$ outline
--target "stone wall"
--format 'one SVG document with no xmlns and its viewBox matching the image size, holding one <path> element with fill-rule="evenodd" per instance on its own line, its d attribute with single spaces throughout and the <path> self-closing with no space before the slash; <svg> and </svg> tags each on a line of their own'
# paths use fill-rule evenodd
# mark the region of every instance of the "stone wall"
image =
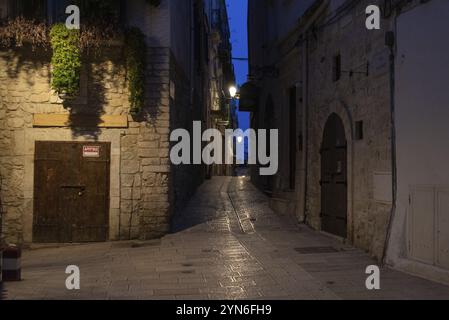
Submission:
<svg viewBox="0 0 449 320">
<path fill-rule="evenodd" d="M 275 112 L 273 117 L 276 127 L 280 129 L 280 161 L 278 174 L 270 180 L 272 195 L 271 205 L 278 213 L 295 215 L 300 223 L 304 221 L 317 230 L 321 230 L 321 157 L 320 152 L 325 124 L 332 113 L 336 113 L 343 120 L 348 143 L 348 238 L 353 244 L 368 251 L 377 258 L 382 258 L 391 209 L 391 200 L 375 198 L 374 189 L 385 186 L 375 185 L 375 174 L 391 175 L 390 100 L 389 50 L 385 45 L 385 32 L 391 28 L 389 19 L 382 19 L 382 31 L 368 31 L 365 27 L 366 7 L 377 2 L 361 1 L 358 5 L 336 22 L 324 28 L 317 28 L 308 34 L 309 78 L 305 80 L 303 66 L 306 58 L 303 54 L 306 43 L 300 35 L 305 31 L 298 27 L 292 28 L 288 34 L 278 34 L 275 42 L 269 43 L 265 49 L 259 49 L 265 45 L 255 32 L 273 25 L 256 25 L 266 18 L 260 8 L 253 8 L 254 12 L 250 14 L 253 28 L 250 59 L 253 66 L 266 66 L 275 68 L 264 73 L 253 67 L 252 76 L 261 88 L 258 112 L 252 115 L 252 127 L 264 128 L 268 96 L 272 96 Z M 289 114 L 288 89 L 297 86 L 297 138 L 296 191 L 289 190 Z M 333 82 L 333 60 L 337 53 L 341 55 L 343 72 L 340 81 Z M 252 171 L 253 182 L 266 191 L 267 179 L 258 175 L 258 169 L 256 165 Z M 364 136 L 362 140 L 355 140 L 355 124 L 363 120 Z M 333 14 L 328 7 L 315 22 L 318 26 Z M 305 100 L 307 103 L 307 129 L 303 124 Z M 308 98 L 303 95 L 303 88 L 308 85 Z M 307 136 L 307 145 L 298 140 Z M 369 62 L 369 76 L 365 74 Z M 273 30 L 263 31 L 272 35 Z M 303 155 L 307 150 L 307 160 Z"/>
<path fill-rule="evenodd" d="M 175 130 L 179 128 L 186 128 L 190 133 L 193 138 L 193 121 L 202 121 L 204 131 L 205 125 L 203 113 L 204 109 L 204 101 L 198 98 L 197 92 L 202 90 L 201 78 L 195 78 L 193 85 L 187 75 L 185 69 L 176 59 L 174 55 L 171 55 L 170 72 L 170 76 L 172 83 L 172 97 L 170 98 L 171 106 L 171 130 Z M 204 165 L 195 165 L 172 165 L 173 183 L 173 191 L 171 195 L 173 198 L 174 212 L 179 212 L 190 198 L 205 178 L 206 169 Z"/>
<path fill-rule="evenodd" d="M 328 118 L 332 113 L 336 113 L 343 121 L 348 142 L 348 227 L 351 239 L 355 245 L 368 251 L 378 258 L 382 257 L 391 208 L 391 203 L 374 198 L 375 183 L 374 178 L 376 172 L 391 174 L 390 103 L 389 51 L 385 44 L 385 33 L 389 28 L 389 22 L 384 20 L 382 31 L 368 31 L 365 27 L 365 18 L 364 9 L 369 5 L 368 1 L 362 1 L 337 23 L 320 30 L 310 44 L 309 118 L 308 171 L 307 215 L 309 224 L 320 230 L 321 188 L 319 182 L 321 178 L 321 162 L 320 151 L 324 127 Z M 333 58 L 337 53 L 341 55 L 342 74 L 340 81 L 332 81 Z M 362 140 L 354 140 L 356 121 L 363 121 L 364 135 Z M 365 74 L 369 62 L 369 76 Z M 354 71 L 351 77 L 350 70 Z"/>
<path fill-rule="evenodd" d="M 110 205 L 110 239 L 150 238 L 157 237 L 168 232 L 171 209 L 169 198 L 171 181 L 169 160 L 170 102 L 169 98 L 170 52 L 168 48 L 148 48 L 147 104 L 141 115 L 134 117 L 128 115 L 129 108 L 125 68 L 122 64 L 121 47 L 107 49 L 97 57 L 89 57 L 84 65 L 81 83 L 81 98 L 66 106 L 50 91 L 50 54 L 40 51 L 32 52 L 30 47 L 17 50 L 0 50 L 0 159 L 1 195 L 5 213 L 4 230 L 7 241 L 11 243 L 32 242 L 33 205 L 34 141 L 101 141 L 112 143 Z M 127 115 L 129 120 L 128 128 L 117 129 L 107 128 L 33 128 L 33 114 L 65 114 L 81 113 L 99 117 L 103 115 Z"/>
</svg>

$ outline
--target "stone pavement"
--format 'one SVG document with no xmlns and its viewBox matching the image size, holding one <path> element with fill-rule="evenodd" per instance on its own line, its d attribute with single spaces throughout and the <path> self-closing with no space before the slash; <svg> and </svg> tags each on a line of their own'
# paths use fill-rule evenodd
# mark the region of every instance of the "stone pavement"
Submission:
<svg viewBox="0 0 449 320">
<path fill-rule="evenodd" d="M 224 177 L 213 179 L 205 183 L 182 213 L 174 217 L 174 229 L 172 234 L 160 240 L 144 242 L 116 242 L 31 249 L 24 252 L 23 263 L 23 281 L 18 283 L 7 283 L 2 294 L 3 299 L 184 299 L 189 300 L 218 299 L 435 299 L 449 299 L 449 287 L 385 268 L 381 270 L 381 291 L 368 291 L 365 287 L 365 268 L 376 263 L 365 253 L 273 213 L 268 207 L 268 199 L 253 187 L 247 178 L 242 177 L 234 178 Z M 81 271 L 81 291 L 68 291 L 65 287 L 65 270 L 68 265 L 78 265 Z"/>
</svg>

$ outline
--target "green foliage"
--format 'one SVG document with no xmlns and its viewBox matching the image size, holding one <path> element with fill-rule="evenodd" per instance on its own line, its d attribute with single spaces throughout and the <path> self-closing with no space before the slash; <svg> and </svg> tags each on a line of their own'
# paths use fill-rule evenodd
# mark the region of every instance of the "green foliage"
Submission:
<svg viewBox="0 0 449 320">
<path fill-rule="evenodd" d="M 51 62 L 53 68 L 52 75 L 52 88 L 59 94 L 66 94 L 70 96 L 76 95 L 79 91 L 81 64 L 81 51 L 79 41 L 80 35 L 79 30 L 68 30 L 64 24 L 56 24 L 52 26 L 50 33 L 51 45 L 53 50 L 53 54 Z"/>
<path fill-rule="evenodd" d="M 137 114 L 143 109 L 145 101 L 145 82 L 146 60 L 146 45 L 144 36 L 140 29 L 136 28 L 129 28 L 126 33 L 126 45 L 125 49 L 126 53 L 126 62 L 128 77 L 129 99 L 131 107 L 131 114 Z"/>
</svg>

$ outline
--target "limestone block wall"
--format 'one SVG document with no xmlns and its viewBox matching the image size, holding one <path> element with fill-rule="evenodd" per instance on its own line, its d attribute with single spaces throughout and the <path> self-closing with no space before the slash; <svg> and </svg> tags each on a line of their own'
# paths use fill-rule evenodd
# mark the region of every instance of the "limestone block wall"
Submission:
<svg viewBox="0 0 449 320">
<path fill-rule="evenodd" d="M 374 193 L 376 172 L 391 174 L 390 86 L 388 49 L 385 45 L 385 33 L 389 28 L 389 21 L 383 20 L 383 29 L 378 31 L 369 31 L 364 27 L 366 18 L 364 11 L 369 2 L 363 0 L 359 5 L 341 19 L 339 23 L 328 26 L 317 33 L 317 40 L 310 43 L 310 80 L 309 84 L 310 92 L 309 122 L 307 218 L 310 224 L 316 229 L 320 229 L 321 188 L 319 183 L 321 174 L 321 160 L 320 151 L 325 124 L 332 112 L 338 114 L 344 123 L 348 145 L 348 224 L 350 237 L 354 244 L 368 251 L 378 258 L 382 257 L 391 208 L 391 202 L 375 199 Z M 339 54 L 341 58 L 342 75 L 340 81 L 332 81 L 333 57 Z M 355 140 L 355 123 L 363 120 L 364 136 L 362 140 Z M 369 76 L 363 74 L 369 62 Z M 348 74 L 350 70 L 363 73 Z"/>
<path fill-rule="evenodd" d="M 206 130 L 206 124 L 204 114 L 204 102 L 199 99 L 194 98 L 194 93 L 202 90 L 202 78 L 196 78 L 191 82 L 186 70 L 186 66 L 180 63 L 172 53 L 170 64 L 170 77 L 172 84 L 170 99 L 171 106 L 170 115 L 170 126 L 171 130 L 175 130 L 179 128 L 187 129 L 193 138 L 193 122 L 198 121 L 202 122 L 202 129 Z M 194 193 L 199 185 L 204 181 L 205 177 L 206 169 L 204 165 L 197 165 L 192 164 L 188 165 L 183 165 L 171 166 L 173 185 L 173 189 L 171 195 L 174 208 L 173 212 L 179 212 Z"/>
<path fill-rule="evenodd" d="M 69 105 L 63 105 L 50 88 L 50 56 L 48 52 L 34 51 L 27 47 L 19 50 L 0 50 L 0 158 L 1 196 L 5 214 L 3 230 L 7 241 L 11 243 L 32 242 L 34 159 L 34 141 L 99 141 L 112 143 L 110 185 L 110 239 L 151 238 L 164 234 L 168 231 L 171 208 L 169 200 L 170 186 L 169 143 L 170 119 L 169 80 L 170 60 L 168 48 L 148 48 L 147 104 L 141 115 L 133 117 L 128 114 L 129 107 L 125 69 L 120 47 L 108 49 L 97 57 L 89 57 L 84 64 L 81 82 L 81 97 Z M 70 114 L 74 113 L 89 114 L 94 117 L 104 115 L 124 115 L 128 117 L 128 127 L 116 129 L 108 128 L 83 128 L 77 127 L 33 128 L 33 114 Z"/>
</svg>

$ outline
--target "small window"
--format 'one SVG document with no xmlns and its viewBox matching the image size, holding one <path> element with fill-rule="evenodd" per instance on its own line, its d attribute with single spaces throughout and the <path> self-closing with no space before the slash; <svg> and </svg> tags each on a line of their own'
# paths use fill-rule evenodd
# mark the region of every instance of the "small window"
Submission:
<svg viewBox="0 0 449 320">
<path fill-rule="evenodd" d="M 7 11 L 8 16 L 12 18 L 21 16 L 27 19 L 41 21 L 46 20 L 47 16 L 47 0 L 19 0 L 15 1 L 3 1 L 7 7 Z"/>
<path fill-rule="evenodd" d="M 357 121 L 355 125 L 355 140 L 359 140 L 359 141 L 364 139 L 364 122 L 362 121 Z"/>
<path fill-rule="evenodd" d="M 81 16 L 87 23 L 92 24 L 100 23 L 101 24 L 105 23 L 108 24 L 116 24 L 120 22 L 124 13 L 124 7 L 121 0 L 96 1 L 92 0 L 81 0 L 80 2 Z"/>
<path fill-rule="evenodd" d="M 340 80 L 341 78 L 341 55 L 339 54 L 335 56 L 334 55 L 333 64 L 333 81 L 336 82 Z"/>
<path fill-rule="evenodd" d="M 7 18 L 8 8 L 7 4 L 7 0 L 0 0 L 0 20 Z"/>
</svg>

